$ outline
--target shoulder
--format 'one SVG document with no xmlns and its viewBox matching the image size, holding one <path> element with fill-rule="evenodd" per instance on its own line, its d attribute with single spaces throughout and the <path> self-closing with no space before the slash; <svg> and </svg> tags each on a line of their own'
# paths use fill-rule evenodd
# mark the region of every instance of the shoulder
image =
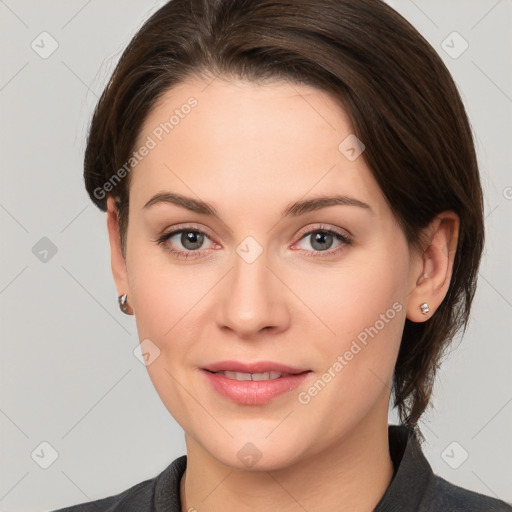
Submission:
<svg viewBox="0 0 512 512">
<path fill-rule="evenodd" d="M 171 512 L 181 510 L 179 499 L 180 480 L 186 468 L 187 456 L 183 455 L 176 459 L 158 475 L 137 484 L 117 494 L 93 501 L 85 502 L 64 508 L 57 509 L 50 512 L 153 512 L 153 510 Z"/>
<path fill-rule="evenodd" d="M 431 489 L 431 493 L 428 510 L 442 510 L 448 512 L 512 512 L 512 505 L 498 499 L 469 490 L 451 483 L 436 474 L 433 479 Z"/>
<path fill-rule="evenodd" d="M 377 505 L 375 512 L 408 512 L 412 511 L 429 512 L 512 512 L 512 505 L 501 500 L 460 487 L 435 474 L 424 454 L 415 431 L 403 425 L 396 426 L 390 425 L 389 430 L 389 439 L 390 453 L 395 469 L 395 474 L 389 486 L 381 500 Z"/>
<path fill-rule="evenodd" d="M 139 483 L 118 494 L 93 501 L 86 502 L 52 511 L 55 512 L 115 512 L 121 511 L 130 512 L 142 512 L 151 510 L 151 504 L 156 477 Z"/>
</svg>

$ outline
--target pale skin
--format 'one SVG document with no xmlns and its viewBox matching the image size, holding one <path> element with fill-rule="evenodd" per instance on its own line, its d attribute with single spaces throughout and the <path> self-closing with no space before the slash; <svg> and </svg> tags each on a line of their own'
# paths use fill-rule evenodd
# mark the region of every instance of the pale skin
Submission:
<svg viewBox="0 0 512 512">
<path fill-rule="evenodd" d="M 188 468 L 181 482 L 182 510 L 213 511 L 331 511 L 370 512 L 392 482 L 393 470 L 388 441 L 388 408 L 392 378 L 405 318 L 421 323 L 433 315 L 448 291 L 460 222 L 453 212 L 440 213 L 426 230 L 427 242 L 420 250 L 411 249 L 362 156 L 351 162 L 337 147 L 352 131 L 348 117 L 329 94 L 308 86 L 275 81 L 261 85 L 219 78 L 208 85 L 194 78 L 173 88 L 147 118 L 138 138 L 140 143 L 193 95 L 199 104 L 132 170 L 126 260 L 122 254 L 113 198 L 108 199 L 107 223 L 110 241 L 113 274 L 119 296 L 127 292 L 130 311 L 134 312 L 140 341 L 149 338 L 161 353 L 146 369 L 165 406 L 185 431 Z M 199 369 L 206 364 L 228 359 L 243 361 L 270 360 L 312 370 L 304 384 L 264 405 L 244 405 L 232 402 L 209 387 Z M 298 394 L 312 386 L 364 329 L 375 324 L 395 303 L 402 307 L 372 340 L 308 404 L 299 403 Z M 292 202 L 335 194 L 349 196 L 371 206 L 334 205 L 298 215 L 281 217 L 281 212 Z M 171 192 L 213 204 L 219 218 L 168 203 L 143 206 L 159 192 Z M 180 227 L 207 234 L 197 250 L 183 245 L 180 233 L 165 242 L 168 248 L 196 253 L 180 259 L 153 240 Z M 250 235 L 264 251 L 249 264 L 235 250 Z M 236 454 L 249 441 L 262 453 L 257 464 L 249 469 Z M 334 237 L 322 247 L 314 243 L 314 233 L 334 230 L 353 239 L 348 245 Z M 426 301 L 431 309 L 426 317 L 418 305 Z"/>
</svg>

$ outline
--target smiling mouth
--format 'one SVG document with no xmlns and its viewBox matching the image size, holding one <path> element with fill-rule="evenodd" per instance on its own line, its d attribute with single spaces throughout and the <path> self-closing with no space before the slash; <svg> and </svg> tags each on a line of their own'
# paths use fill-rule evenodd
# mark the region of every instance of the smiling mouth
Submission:
<svg viewBox="0 0 512 512">
<path fill-rule="evenodd" d="M 265 371 L 271 365 L 266 363 L 257 363 L 252 365 L 236 363 L 218 363 L 209 368 L 202 368 L 206 381 L 217 393 L 230 400 L 242 405 L 264 405 L 281 395 L 289 393 L 304 382 L 312 371 L 289 367 L 285 365 L 273 364 L 274 369 Z M 247 372 L 233 371 L 237 369 L 253 369 L 253 372 Z M 232 366 L 230 370 L 222 369 L 226 367 Z M 253 366 L 253 368 L 247 368 L 247 366 Z M 282 368 L 274 368 L 279 365 Z"/>
</svg>

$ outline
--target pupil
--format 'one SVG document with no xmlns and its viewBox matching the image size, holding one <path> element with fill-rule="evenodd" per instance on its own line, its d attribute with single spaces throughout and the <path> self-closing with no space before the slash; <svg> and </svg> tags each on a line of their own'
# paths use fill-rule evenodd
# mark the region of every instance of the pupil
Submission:
<svg viewBox="0 0 512 512">
<path fill-rule="evenodd" d="M 326 233 L 317 232 L 314 237 L 314 240 L 312 244 L 313 247 L 318 250 L 324 250 L 330 248 L 330 247 L 332 243 L 333 235 Z M 320 245 L 317 247 L 314 246 L 320 241 Z M 327 238 L 327 246 L 326 248 L 325 244 Z"/>
<path fill-rule="evenodd" d="M 182 232 L 181 242 L 183 246 L 189 249 L 195 249 L 199 248 L 202 244 L 203 240 L 203 234 L 196 232 Z"/>
</svg>

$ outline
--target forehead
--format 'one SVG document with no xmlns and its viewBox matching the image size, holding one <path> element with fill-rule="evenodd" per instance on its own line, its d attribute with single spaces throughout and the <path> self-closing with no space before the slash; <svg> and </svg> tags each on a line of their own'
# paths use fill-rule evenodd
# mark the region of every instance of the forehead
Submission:
<svg viewBox="0 0 512 512">
<path fill-rule="evenodd" d="M 215 191 L 222 189 L 225 193 L 232 191 L 231 201 L 245 203 L 250 193 L 252 200 L 268 201 L 275 197 L 276 189 L 296 199 L 308 192 L 323 194 L 333 189 L 341 193 L 357 190 L 368 198 L 379 194 L 379 190 L 362 157 L 352 161 L 340 148 L 340 143 L 353 136 L 349 117 L 336 100 L 326 92 L 310 86 L 280 82 L 270 82 L 263 84 L 217 78 L 209 83 L 195 79 L 180 84 L 168 91 L 153 108 L 139 133 L 136 149 L 146 145 L 152 147 L 132 171 L 130 199 L 139 203 L 161 189 L 208 195 L 215 202 Z"/>
</svg>

